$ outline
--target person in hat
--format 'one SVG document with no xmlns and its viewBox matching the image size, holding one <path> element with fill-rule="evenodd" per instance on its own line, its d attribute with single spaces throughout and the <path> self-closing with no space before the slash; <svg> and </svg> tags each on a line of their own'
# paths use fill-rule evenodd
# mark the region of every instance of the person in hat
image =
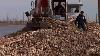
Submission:
<svg viewBox="0 0 100 56">
<path fill-rule="evenodd" d="M 81 11 L 79 15 L 78 15 L 76 19 L 76 23 L 74 24 L 78 24 L 78 28 L 83 30 L 84 32 L 86 30 L 86 26 L 87 24 L 86 19 L 84 15 L 84 11 Z"/>
</svg>

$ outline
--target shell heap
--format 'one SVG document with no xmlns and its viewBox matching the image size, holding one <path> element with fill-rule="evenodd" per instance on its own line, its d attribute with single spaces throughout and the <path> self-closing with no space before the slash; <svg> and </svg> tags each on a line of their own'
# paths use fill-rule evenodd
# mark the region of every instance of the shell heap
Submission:
<svg viewBox="0 0 100 56">
<path fill-rule="evenodd" d="M 12 37 L 14 36 L 10 37 L 12 36 L 8 37 L 10 36 L 2 37 L 0 40 L 0 56 L 100 56 L 100 26 L 95 23 L 88 23 L 88 30 L 84 32 L 80 32 L 74 24 L 73 22 L 68 23 L 68 22 L 57 20 L 51 20 L 47 21 L 52 25 L 52 28 L 48 29 L 40 29 L 36 31 L 30 31 L 22 33 L 19 35 Z"/>
</svg>

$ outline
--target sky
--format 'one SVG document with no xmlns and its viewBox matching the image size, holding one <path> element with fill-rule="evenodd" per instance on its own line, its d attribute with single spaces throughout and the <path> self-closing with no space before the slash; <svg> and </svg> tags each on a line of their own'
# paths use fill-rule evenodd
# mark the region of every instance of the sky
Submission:
<svg viewBox="0 0 100 56">
<path fill-rule="evenodd" d="M 23 17 L 23 12 L 31 10 L 31 1 L 33 0 L 0 0 L 0 20 L 5 20 L 8 15 L 10 19 L 17 18 L 22 19 Z M 84 13 L 87 13 L 88 17 L 90 18 L 96 18 L 96 14 L 99 14 L 97 13 L 98 11 L 98 7 L 97 2 L 99 1 L 95 0 L 82 0 L 83 4 L 82 10 L 86 12 Z M 69 2 L 77 2 L 80 0 L 69 0 Z M 93 19 L 94 20 L 96 19 Z M 90 19 L 90 20 L 91 20 L 91 19 Z"/>
<path fill-rule="evenodd" d="M 87 18 L 90 20 L 95 21 L 96 19 L 96 14 L 98 14 L 98 0 L 81 0 L 81 1 L 83 4 L 82 8 L 80 9 L 85 12 L 86 15 L 87 13 Z M 68 0 L 70 4 L 71 3 L 76 3 L 80 0 Z"/>
<path fill-rule="evenodd" d="M 83 1 L 84 5 L 82 8 L 82 10 L 84 10 L 87 14 L 89 18 L 89 20 L 97 20 L 96 19 L 96 14 L 98 14 L 98 0 L 85 0 Z M 92 18 L 93 19 L 91 19 L 91 18 Z"/>
<path fill-rule="evenodd" d="M 31 3 L 30 5 L 31 1 L 32 0 L 0 0 L 0 19 L 4 19 L 2 20 L 6 19 L 7 15 L 10 19 L 17 18 L 23 19 L 21 18 L 23 18 L 23 14 L 25 11 L 29 11 L 31 7 Z"/>
</svg>

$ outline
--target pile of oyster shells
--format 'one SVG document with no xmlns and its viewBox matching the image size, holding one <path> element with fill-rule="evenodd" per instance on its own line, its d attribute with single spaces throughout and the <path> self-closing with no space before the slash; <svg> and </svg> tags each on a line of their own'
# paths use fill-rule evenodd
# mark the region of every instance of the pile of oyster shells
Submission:
<svg viewBox="0 0 100 56">
<path fill-rule="evenodd" d="M 87 31 L 80 32 L 78 28 L 75 26 L 73 22 L 69 23 L 68 23 L 64 21 L 56 20 L 51 23 L 50 22 L 48 23 L 52 24 L 52 28 L 50 29 L 40 29 L 36 31 L 31 31 L 25 32 L 19 35 L 12 37 L 14 36 L 10 37 L 12 36 L 8 37 L 10 36 L 2 37 L 0 40 L 0 56 L 100 56 L 100 26 L 95 23 L 88 23 Z"/>
</svg>

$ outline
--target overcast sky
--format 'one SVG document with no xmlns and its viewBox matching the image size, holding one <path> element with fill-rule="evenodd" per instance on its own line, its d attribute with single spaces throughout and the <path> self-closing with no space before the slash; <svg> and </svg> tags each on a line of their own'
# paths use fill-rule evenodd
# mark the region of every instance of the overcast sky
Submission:
<svg viewBox="0 0 100 56">
<path fill-rule="evenodd" d="M 31 4 L 31 0 L 0 0 L 0 19 L 2 19 L 6 18 L 7 14 L 10 18 L 22 18 L 23 12 L 28 11 L 30 10 L 31 6 L 30 2 Z"/>
<path fill-rule="evenodd" d="M 6 18 L 7 14 L 10 18 L 16 18 L 14 17 L 18 18 L 22 18 L 23 12 L 28 11 L 30 10 L 31 6 L 31 4 L 30 4 L 32 0 L 0 0 L 0 19 L 2 19 Z M 90 18 L 95 18 L 95 16 L 98 10 L 96 9 L 98 8 L 97 5 L 97 0 L 83 0 L 84 6 L 82 7 L 82 11 L 83 10 L 87 13 Z M 68 0 L 71 2 L 77 2 L 80 0 Z"/>
</svg>

